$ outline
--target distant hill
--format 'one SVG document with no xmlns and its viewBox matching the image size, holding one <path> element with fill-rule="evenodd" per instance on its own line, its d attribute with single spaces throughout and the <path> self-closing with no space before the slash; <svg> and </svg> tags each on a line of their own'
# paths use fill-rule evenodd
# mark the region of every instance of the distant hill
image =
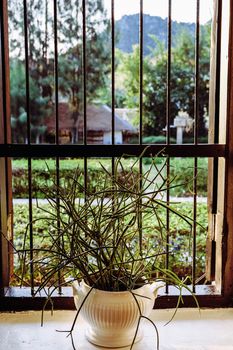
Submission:
<svg viewBox="0 0 233 350">
<path fill-rule="evenodd" d="M 124 52 L 128 53 L 132 52 L 132 46 L 139 43 L 139 14 L 134 15 L 127 15 L 123 16 L 120 20 L 116 21 L 116 30 L 118 34 L 118 42 L 116 46 L 118 48 Z M 163 19 L 157 16 L 152 16 L 145 14 L 144 17 L 144 54 L 146 55 L 150 53 L 149 47 L 155 47 L 154 41 L 148 36 L 151 34 L 155 35 L 159 40 L 165 43 L 167 42 L 167 19 Z M 183 30 L 190 32 L 194 37 L 195 33 L 195 23 L 185 23 L 173 21 L 172 24 L 172 38 L 174 38 L 177 34 Z"/>
</svg>

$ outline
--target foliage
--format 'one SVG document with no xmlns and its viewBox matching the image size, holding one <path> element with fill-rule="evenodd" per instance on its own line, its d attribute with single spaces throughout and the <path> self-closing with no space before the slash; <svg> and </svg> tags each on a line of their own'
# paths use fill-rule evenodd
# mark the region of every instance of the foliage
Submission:
<svg viewBox="0 0 233 350">
<path fill-rule="evenodd" d="M 156 49 L 151 49 L 151 54 L 143 58 L 143 109 L 144 113 L 143 120 L 144 135 L 160 135 L 166 124 L 167 77 L 167 52 L 164 45 L 155 36 L 151 36 L 156 45 Z M 172 47 L 170 92 L 171 96 L 170 112 L 171 116 L 171 125 L 180 110 L 187 111 L 190 117 L 194 118 L 195 69 L 195 54 L 194 41 L 192 35 L 185 31 L 176 36 L 176 45 Z M 200 43 L 199 82 L 199 99 L 198 136 L 205 136 L 207 132 L 205 125 L 205 119 L 208 114 L 209 72 L 210 25 L 201 27 Z M 140 60 L 139 55 L 139 47 L 134 45 L 132 53 L 126 54 L 121 54 L 122 60 L 119 66 L 117 74 L 123 74 L 124 78 L 123 84 L 126 98 L 123 105 L 129 108 L 139 108 L 139 64 Z"/>
<path fill-rule="evenodd" d="M 100 178 L 94 192 L 84 188 L 80 180 L 80 172 L 76 171 L 75 175 L 70 177 L 70 184 L 66 187 L 57 185 L 46 189 L 46 196 L 49 208 L 38 207 L 43 213 L 38 220 L 35 220 L 28 225 L 35 225 L 41 220 L 46 229 L 46 236 L 42 235 L 37 247 L 32 248 L 35 254 L 33 261 L 35 269 L 41 275 L 41 279 L 38 291 L 49 285 L 56 289 L 59 275 L 65 282 L 67 278 L 78 280 L 84 279 L 89 285 L 105 290 L 130 290 L 157 277 L 167 280 L 172 284 L 178 284 L 178 288 L 183 287 L 183 283 L 170 273 L 164 266 L 164 258 L 167 253 L 167 227 L 160 212 L 168 212 L 185 222 L 190 233 L 192 228 L 192 220 L 185 216 L 174 207 L 163 202 L 163 194 L 171 184 L 163 174 L 166 162 L 159 168 L 152 159 L 151 166 L 144 171 L 142 175 L 125 172 L 121 159 L 116 159 L 113 173 L 108 171 L 102 164 L 104 179 Z M 32 250 L 25 245 L 17 252 L 26 257 L 28 252 L 31 260 Z M 138 169 L 140 158 L 137 158 L 132 168 Z M 80 189 L 85 193 L 85 200 L 79 197 Z M 27 232 L 23 242 L 28 242 Z M 150 231 L 153 240 L 148 240 Z"/>
<path fill-rule="evenodd" d="M 58 22 L 58 29 L 60 34 L 61 50 L 59 57 L 59 89 L 63 96 L 67 97 L 73 111 L 74 119 L 77 119 L 83 108 L 83 88 L 84 80 L 83 45 L 83 38 L 82 13 L 83 15 L 82 2 L 79 0 L 61 0 L 57 2 L 60 15 Z M 86 58 L 85 62 L 86 66 L 86 94 L 87 100 L 91 100 L 98 99 L 101 92 L 105 87 L 108 82 L 107 77 L 111 70 L 110 66 L 111 62 L 110 57 L 111 46 L 110 37 L 110 23 L 107 17 L 102 0 L 96 0 L 87 2 L 86 11 L 86 50 L 85 54 Z"/>
<path fill-rule="evenodd" d="M 11 102 L 11 123 L 13 131 L 13 138 L 15 142 L 22 143 L 26 142 L 27 136 L 27 121 L 28 115 L 26 111 L 26 95 L 25 91 L 26 87 L 25 68 L 23 62 L 15 59 L 11 61 L 10 70 Z M 32 141 L 36 142 L 36 140 L 40 135 L 44 134 L 46 128 L 42 126 L 44 117 L 45 118 L 50 110 L 48 103 L 48 98 L 40 96 L 40 89 L 36 81 L 29 77 L 30 94 L 29 95 L 30 118 L 31 128 L 31 133 Z"/>
<path fill-rule="evenodd" d="M 161 135 L 157 136 L 154 136 L 150 135 L 152 136 L 147 136 L 143 137 L 143 143 L 146 144 L 166 144 L 166 136 Z M 172 143 L 176 143 L 176 140 L 174 138 L 170 138 L 170 142 Z"/>
<path fill-rule="evenodd" d="M 32 161 L 32 198 L 45 198 L 46 187 L 54 186 L 54 181 L 56 177 L 56 162 L 52 159 L 37 159 Z M 13 183 L 13 198 L 28 198 L 28 163 L 26 159 L 18 159 L 13 161 L 12 165 Z M 80 181 L 84 187 L 84 164 L 83 159 L 61 159 L 59 171 L 60 177 L 60 185 L 69 186 L 70 180 L 70 173 L 72 172 L 79 171 L 80 175 Z M 90 191 L 95 191 L 96 184 L 99 180 L 99 179 L 104 177 L 104 172 L 99 159 L 89 159 L 88 162 L 87 185 Z M 108 159 L 101 159 L 101 164 L 110 171 L 111 165 L 111 161 Z M 124 164 L 127 172 L 131 172 L 131 168 L 133 161 L 131 160 Z M 82 190 L 81 190 L 79 195 L 83 195 Z"/>
<path fill-rule="evenodd" d="M 170 243 L 173 247 L 171 256 L 170 257 L 170 267 L 181 279 L 188 274 L 191 274 L 191 265 L 192 261 L 190 251 L 190 231 L 188 226 L 183 221 L 178 219 L 175 215 L 171 215 L 170 220 Z M 199 224 L 197 227 L 197 249 L 196 272 L 196 277 L 198 278 L 202 276 L 205 270 L 206 240 L 207 218 L 207 207 L 206 203 L 197 203 L 197 220 Z M 42 245 L 47 246 L 47 225 L 46 220 L 38 220 L 44 215 L 42 214 L 50 209 L 48 203 L 39 203 L 39 205 L 42 209 L 38 208 L 38 205 L 33 204 L 33 218 L 35 222 L 33 225 L 34 239 L 34 246 L 37 247 Z M 14 207 L 14 242 L 17 249 L 22 249 L 25 230 L 29 221 L 28 208 L 28 204 L 16 204 Z M 177 210 L 185 216 L 192 216 L 193 205 L 189 202 L 173 204 Z M 15 285 L 21 283 L 19 276 L 21 275 L 20 263 L 15 255 L 14 268 L 14 275 L 12 283 Z M 153 230 L 148 229 L 146 235 L 153 251 L 154 234 Z M 28 265 L 25 270 L 25 284 L 30 284 L 30 270 Z M 35 278 L 36 284 L 39 284 L 41 280 L 41 275 L 38 270 L 35 274 Z M 159 209 L 159 214 L 162 218 L 163 222 L 166 218 L 166 212 Z M 29 247 L 29 240 L 25 245 Z"/>
<path fill-rule="evenodd" d="M 171 158 L 171 162 L 170 173 L 173 178 L 175 178 L 174 184 L 179 185 L 170 191 L 171 196 L 184 197 L 189 197 L 193 196 L 194 192 L 193 188 L 194 170 L 194 162 L 193 158 Z M 197 168 L 197 195 L 207 197 L 208 169 L 208 158 L 199 158 Z"/>
<path fill-rule="evenodd" d="M 38 0 L 30 0 L 27 7 L 28 55 L 28 71 L 30 82 L 30 112 L 32 135 L 32 142 L 39 142 L 39 136 L 45 133 L 44 117 L 54 113 L 55 88 L 55 76 L 54 72 L 56 68 L 53 18 L 54 14 L 53 4 L 46 0 L 42 2 Z M 83 83 L 84 76 L 83 51 L 82 0 L 57 0 L 57 25 L 58 85 L 59 96 L 66 99 L 69 103 L 74 122 L 83 109 Z M 86 95 L 88 100 L 96 99 L 99 95 L 99 90 L 104 88 L 107 82 L 107 77 L 110 70 L 110 47 L 109 24 L 102 0 L 87 1 L 86 8 Z M 14 142 L 25 142 L 26 98 L 25 71 L 23 67 L 25 63 L 23 40 L 25 33 L 24 22 L 23 3 L 20 4 L 17 0 L 9 0 L 9 29 L 11 64 L 11 71 L 12 121 Z"/>
<path fill-rule="evenodd" d="M 193 196 L 192 184 L 194 163 L 192 158 L 174 158 L 171 162 L 171 166 L 170 170 L 172 178 L 174 178 L 173 184 L 180 185 L 175 187 L 170 191 L 172 196 L 182 197 Z M 32 161 L 32 192 L 33 198 L 44 198 L 44 191 L 46 187 L 53 185 L 53 179 L 55 179 L 56 167 L 55 161 L 52 159 L 37 159 Z M 13 194 L 14 198 L 28 198 L 28 164 L 26 159 L 15 159 L 12 161 L 13 175 Z M 82 159 L 60 159 L 60 175 L 62 183 L 68 185 L 71 172 L 75 172 L 77 167 L 82 175 L 80 181 L 84 184 L 84 164 Z M 88 183 L 89 189 L 93 191 L 99 178 L 103 177 L 104 173 L 103 169 L 100 165 L 100 159 L 88 159 Z M 207 196 L 207 171 L 208 161 L 205 157 L 198 160 L 198 175 L 197 190 L 199 196 Z M 130 174 L 133 164 L 133 160 L 122 161 L 125 169 Z M 110 171 L 111 167 L 111 162 L 107 159 L 101 159 L 101 164 Z M 151 159 L 142 157 L 143 164 L 147 165 L 151 163 Z M 156 160 L 157 166 L 163 162 L 162 158 L 157 158 Z M 152 136 L 151 141 L 155 140 Z M 146 143 L 150 143 L 147 139 Z"/>
</svg>

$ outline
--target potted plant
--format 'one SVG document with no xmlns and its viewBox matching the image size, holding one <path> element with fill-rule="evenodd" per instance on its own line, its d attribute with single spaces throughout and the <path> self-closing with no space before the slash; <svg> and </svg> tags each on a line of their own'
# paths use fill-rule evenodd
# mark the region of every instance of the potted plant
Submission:
<svg viewBox="0 0 233 350">
<path fill-rule="evenodd" d="M 120 347 L 132 345 L 143 337 L 139 330 L 140 321 L 148 318 L 153 306 L 156 295 L 161 282 L 175 285 L 181 292 L 183 288 L 189 289 L 185 282 L 181 280 L 171 271 L 164 267 L 165 256 L 172 247 L 167 247 L 166 238 L 168 234 L 166 224 L 161 216 L 161 211 L 169 211 L 185 220 L 192 230 L 192 220 L 184 216 L 163 200 L 163 196 L 172 184 L 164 175 L 165 165 L 157 165 L 157 157 L 151 159 L 151 164 L 142 172 L 138 172 L 142 167 L 143 155 L 134 159 L 134 163 L 129 167 L 129 158 L 117 158 L 111 171 L 101 164 L 102 174 L 96 184 L 94 189 L 90 190 L 88 185 L 84 188 L 82 173 L 78 170 L 68 179 L 67 186 L 60 178 L 60 185 L 49 186 L 45 193 L 48 204 L 41 207 L 44 214 L 41 218 L 47 230 L 47 235 L 42 237 L 41 243 L 34 247 L 35 253 L 33 262 L 41 276 L 37 293 L 50 286 L 48 300 L 61 283 L 72 283 L 77 313 L 71 331 L 71 336 L 77 318 L 80 312 L 89 324 L 86 335 L 88 340 L 97 345 L 107 347 Z M 21 251 L 26 258 L 27 250 L 25 246 Z"/>
</svg>

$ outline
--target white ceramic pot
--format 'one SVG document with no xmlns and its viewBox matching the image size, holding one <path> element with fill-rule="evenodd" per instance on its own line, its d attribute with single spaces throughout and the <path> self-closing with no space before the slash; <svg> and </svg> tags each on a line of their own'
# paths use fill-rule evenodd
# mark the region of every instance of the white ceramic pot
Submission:
<svg viewBox="0 0 233 350">
<path fill-rule="evenodd" d="M 79 283 L 74 281 L 73 285 L 74 301 L 78 310 L 88 292 L 90 293 L 82 306 L 80 313 L 87 322 L 89 326 L 86 332 L 86 336 L 89 342 L 99 346 L 116 348 L 117 347 L 123 347 L 131 345 L 134 337 L 140 313 L 139 312 L 138 306 L 131 292 L 127 291 L 121 292 L 112 292 L 95 289 L 91 289 L 88 285 L 83 282 Z M 158 284 L 156 283 L 152 283 L 141 287 L 132 291 L 134 293 L 140 307 L 142 315 L 148 317 L 152 310 L 154 304 L 154 300 L 157 294 Z M 143 335 L 140 327 L 136 340 L 136 342 L 140 340 Z"/>
</svg>

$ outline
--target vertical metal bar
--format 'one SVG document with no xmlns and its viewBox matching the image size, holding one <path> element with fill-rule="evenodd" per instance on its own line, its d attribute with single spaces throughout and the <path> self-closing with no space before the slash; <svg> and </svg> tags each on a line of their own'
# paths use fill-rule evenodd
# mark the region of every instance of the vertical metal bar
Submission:
<svg viewBox="0 0 233 350">
<path fill-rule="evenodd" d="M 194 113 L 195 126 L 194 133 L 194 144 L 197 145 L 198 143 L 198 132 L 199 110 L 199 70 L 200 36 L 200 0 L 196 0 L 196 24 L 195 47 L 195 90 Z M 196 231 L 197 209 L 197 188 L 198 164 L 198 160 L 195 156 L 194 161 L 194 168 L 193 191 L 193 228 L 192 247 L 193 245 L 192 252 L 192 278 L 193 292 L 195 292 L 196 268 Z"/>
<path fill-rule="evenodd" d="M 195 44 L 195 92 L 194 113 L 195 126 L 194 131 L 194 142 L 196 146 L 198 143 L 198 131 L 199 111 L 199 66 L 200 46 L 200 0 L 196 0 L 196 23 Z"/>
<path fill-rule="evenodd" d="M 59 103 L 58 84 L 58 38 L 57 19 L 57 0 L 55 0 L 53 1 L 54 11 L 54 66 L 55 82 L 54 80 L 55 86 L 55 128 L 56 132 L 55 141 L 56 144 L 59 144 Z"/>
<path fill-rule="evenodd" d="M 31 142 L 31 125 L 30 102 L 30 90 L 29 71 L 29 50 L 28 43 L 29 39 L 28 32 L 28 15 L 27 0 L 24 0 L 24 29 L 25 49 L 25 72 L 26 92 L 26 100 L 27 120 L 27 142 L 30 146 Z"/>
<path fill-rule="evenodd" d="M 111 33 L 112 33 L 111 37 L 112 61 L 112 77 L 111 75 L 112 83 L 112 145 L 116 144 L 115 143 L 115 13 L 114 15 L 115 5 L 114 0 L 112 0 L 111 3 Z"/>
<path fill-rule="evenodd" d="M 166 214 L 166 231 L 167 229 L 166 238 L 166 257 L 165 266 L 167 270 L 169 267 L 169 253 L 170 235 L 170 213 L 169 208 L 168 208 Z M 169 187 L 170 175 L 170 159 L 168 156 L 166 160 L 167 164 L 167 184 L 166 197 L 166 201 L 167 207 L 169 207 L 170 203 L 170 191 Z M 166 284 L 166 293 L 170 292 L 169 291 L 169 286 L 167 282 Z"/>
<path fill-rule="evenodd" d="M 139 69 L 139 144 L 141 145 L 143 142 L 143 64 L 144 42 L 144 17 L 143 0 L 140 0 L 140 4 L 139 25 L 139 51 L 140 58 Z M 138 217 L 139 239 L 140 251 L 142 254 L 142 243 L 143 239 L 142 234 L 142 211 L 140 211 L 140 215 Z M 142 158 L 140 158 L 139 163 L 140 184 L 139 185 L 141 190 L 142 186 L 142 175 L 143 171 L 142 162 Z"/>
<path fill-rule="evenodd" d="M 84 126 L 83 135 L 84 135 L 83 139 L 84 145 L 87 145 L 87 82 L 86 63 L 86 59 L 87 61 L 86 54 L 86 0 L 83 0 L 82 2 L 83 18 L 82 16 L 83 24 L 83 34 L 82 32 L 83 40 L 83 110 Z M 86 200 L 86 192 L 88 184 L 87 183 L 87 159 L 88 158 L 84 157 L 84 180 L 85 198 Z"/>
<path fill-rule="evenodd" d="M 24 28 L 25 50 L 25 68 L 26 90 L 26 100 L 27 122 L 27 142 L 29 146 L 31 143 L 31 128 L 30 99 L 30 93 L 29 70 L 29 63 L 28 32 L 28 15 L 27 0 L 24 0 Z M 29 202 L 29 220 L 30 224 L 29 228 L 30 242 L 30 271 L 31 293 L 33 296 L 34 292 L 34 269 L 33 256 L 34 258 L 33 249 L 34 248 L 33 241 L 33 227 L 32 222 L 33 218 L 32 207 L 32 162 L 31 158 L 28 158 L 28 180 Z"/>
<path fill-rule="evenodd" d="M 167 31 L 167 80 L 166 103 L 166 127 L 167 125 L 166 142 L 168 146 L 170 143 L 170 139 L 171 109 L 170 105 L 171 99 L 171 46 L 172 24 L 172 0 L 168 0 L 168 8 Z M 167 232 L 166 237 L 166 257 L 165 266 L 167 270 L 169 267 L 169 251 L 170 235 L 169 230 L 170 232 L 170 214 L 169 209 L 167 209 L 166 216 L 166 228 Z M 170 191 L 169 187 L 170 171 L 170 159 L 171 158 L 167 157 L 167 185 L 166 198 L 167 206 L 169 206 L 170 200 Z M 169 291 L 169 286 L 167 282 L 165 290 L 167 294 Z"/>
<path fill-rule="evenodd" d="M 55 142 L 58 146 L 59 142 L 59 97 L 58 88 L 59 90 L 58 81 L 58 40 L 57 17 L 57 0 L 54 0 L 53 4 L 54 16 L 54 66 L 55 82 L 54 80 L 55 86 L 55 138 Z M 57 192 L 56 196 L 57 218 L 57 224 L 58 232 L 59 238 L 60 236 L 60 200 L 59 196 L 60 178 L 60 161 L 59 157 L 56 157 L 56 178 Z M 58 293 L 62 295 L 62 290 L 61 285 L 62 283 L 61 272 L 59 269 L 58 274 Z M 59 239 L 59 246 L 62 242 L 62 237 L 60 238 Z"/>
<path fill-rule="evenodd" d="M 115 1 L 111 0 L 111 44 L 112 58 L 111 56 L 112 63 L 111 61 L 112 69 L 111 73 L 112 87 L 112 92 L 111 90 L 112 96 L 112 118 L 111 122 L 112 126 L 112 145 L 116 144 L 115 143 Z M 115 158 L 113 157 L 111 158 L 112 166 L 112 175 L 114 178 L 115 172 Z M 113 202 L 113 211 L 115 204 L 115 199 Z"/>
<path fill-rule="evenodd" d="M 222 0 L 218 0 L 218 4 L 217 27 L 217 36 L 216 69 L 216 73 L 215 77 L 216 81 L 215 98 L 215 107 L 214 130 L 214 143 L 219 143 L 219 124 L 220 102 L 220 90 L 221 68 L 221 41 L 222 29 L 221 31 L 222 23 Z M 218 188 L 218 158 L 214 158 L 213 165 L 213 179 L 212 202 L 212 212 L 213 214 L 217 214 L 217 193 L 216 189 Z"/>
<path fill-rule="evenodd" d="M 167 29 L 167 81 L 166 102 L 166 127 L 167 125 L 166 142 L 168 144 L 170 144 L 170 139 L 171 111 L 170 103 L 171 101 L 171 48 L 172 28 L 172 0 L 168 0 L 168 8 Z"/>
<path fill-rule="evenodd" d="M 139 24 L 139 47 L 140 53 L 139 51 L 140 58 L 139 77 L 139 144 L 142 144 L 142 140 L 143 126 L 142 128 L 143 118 L 143 54 L 144 48 L 143 44 L 144 30 L 143 11 L 143 0 L 140 0 L 140 5 Z"/>
<path fill-rule="evenodd" d="M 195 292 L 196 268 L 196 232 L 197 212 L 197 186 L 198 166 L 198 160 L 195 156 L 194 161 L 194 170 L 193 189 L 193 223 L 192 242 L 192 290 L 194 294 Z"/>
<path fill-rule="evenodd" d="M 86 64 L 86 59 L 87 61 L 86 54 L 86 0 L 84 0 L 82 1 L 83 13 L 83 90 L 83 104 L 84 124 L 84 145 L 88 144 L 87 143 L 87 93 L 86 95 L 87 87 L 87 83 Z"/>
</svg>

